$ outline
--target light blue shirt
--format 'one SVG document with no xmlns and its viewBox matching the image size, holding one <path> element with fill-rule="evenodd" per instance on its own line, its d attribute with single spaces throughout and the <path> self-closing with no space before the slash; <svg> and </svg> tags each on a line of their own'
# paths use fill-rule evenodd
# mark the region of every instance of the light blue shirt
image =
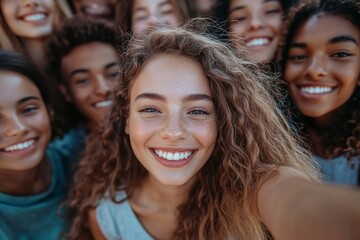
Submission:
<svg viewBox="0 0 360 240">
<path fill-rule="evenodd" d="M 344 156 L 339 156 L 333 159 L 325 159 L 315 155 L 314 158 L 317 163 L 318 163 L 325 182 L 335 183 L 345 185 L 355 186 L 359 184 L 358 182 L 359 168 L 360 162 L 358 158 L 351 161 L 351 162 Z"/>
<path fill-rule="evenodd" d="M 143 240 L 154 240 L 143 227 L 136 216 L 127 200 L 121 203 L 117 203 L 113 202 L 109 197 L 104 197 L 100 202 L 96 210 L 96 216 L 98 224 L 104 236 L 109 240 L 132 240 L 136 239 Z M 125 192 L 117 192 L 116 200 L 121 200 L 127 197 Z"/>
</svg>

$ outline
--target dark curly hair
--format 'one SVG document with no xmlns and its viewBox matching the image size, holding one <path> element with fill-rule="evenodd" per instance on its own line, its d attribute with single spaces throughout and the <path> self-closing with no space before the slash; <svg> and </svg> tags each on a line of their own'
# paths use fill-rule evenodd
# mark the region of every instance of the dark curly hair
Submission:
<svg viewBox="0 0 360 240">
<path fill-rule="evenodd" d="M 323 127 L 323 129 L 319 129 L 321 140 L 321 148 L 325 150 L 321 154 L 328 158 L 332 158 L 341 154 L 346 155 L 350 161 L 355 157 L 360 156 L 360 88 L 357 86 L 349 100 L 343 106 L 339 108 L 337 114 L 332 120 L 332 124 Z M 292 41 L 296 32 L 304 22 L 312 16 L 318 14 L 341 17 L 354 25 L 360 31 L 360 2 L 356 0 L 306 0 L 300 2 L 289 11 L 288 18 L 285 24 L 285 29 L 282 40 L 278 57 L 278 63 L 283 74 L 285 71 L 289 52 Z M 297 109 L 294 103 L 289 98 L 290 108 L 288 113 L 298 123 L 303 133 L 303 137 L 307 138 L 307 130 L 311 123 L 311 119 L 302 115 Z"/>
<path fill-rule="evenodd" d="M 148 173 L 135 156 L 130 143 L 129 137 L 125 132 L 126 120 L 129 112 L 130 90 L 138 75 L 147 63 L 156 56 L 163 54 L 179 55 L 192 59 L 201 64 L 208 79 L 215 106 L 218 135 L 213 154 L 204 166 L 197 174 L 197 178 L 189 193 L 190 198 L 179 207 L 179 224 L 174 234 L 174 239 L 223 239 L 232 235 L 239 239 L 266 239 L 269 235 L 259 216 L 257 208 L 257 193 L 263 182 L 276 174 L 281 166 L 288 166 L 298 169 L 308 175 L 311 179 L 316 180 L 318 175 L 307 152 L 298 143 L 281 113 L 276 107 L 273 99 L 267 90 L 270 78 L 260 70 L 258 65 L 249 60 L 248 56 L 242 53 L 235 52 L 220 42 L 202 34 L 193 32 L 188 26 L 181 28 L 157 28 L 141 39 L 133 39 L 130 43 L 128 50 L 121 58 L 121 80 L 115 90 L 114 103 L 103 128 L 91 135 L 68 201 L 70 208 L 75 211 L 76 216 L 70 236 L 75 239 L 88 230 L 87 225 L 88 210 L 97 206 L 98 201 L 108 191 L 114 202 L 117 190 L 125 190 L 130 197 L 132 190 L 141 184 Z M 204 23 L 195 21 L 196 26 Z"/>
<path fill-rule="evenodd" d="M 116 47 L 116 39 L 115 32 L 112 26 L 105 22 L 100 20 L 95 20 L 88 17 L 83 17 L 77 16 L 70 19 L 66 20 L 62 23 L 60 27 L 56 28 L 50 38 L 48 44 L 48 57 L 49 61 L 48 66 L 48 72 L 54 76 L 58 83 L 65 83 L 60 71 L 61 71 L 61 63 L 63 58 L 67 55 L 74 49 L 79 46 L 90 43 L 95 42 L 99 42 L 108 44 Z"/>
<path fill-rule="evenodd" d="M 48 52 L 48 65 L 46 70 L 48 75 L 56 83 L 52 83 L 58 87 L 62 84 L 67 87 L 68 83 L 61 73 L 61 69 L 62 59 L 74 49 L 82 45 L 94 42 L 99 42 L 111 45 L 116 49 L 116 42 L 115 31 L 111 25 L 104 21 L 93 19 L 89 17 L 76 16 L 71 19 L 64 21 L 59 27 L 55 29 L 49 40 L 47 54 Z M 65 131 L 77 124 L 77 123 L 86 121 L 73 105 L 63 100 L 62 114 L 64 117 L 66 125 Z"/>
</svg>

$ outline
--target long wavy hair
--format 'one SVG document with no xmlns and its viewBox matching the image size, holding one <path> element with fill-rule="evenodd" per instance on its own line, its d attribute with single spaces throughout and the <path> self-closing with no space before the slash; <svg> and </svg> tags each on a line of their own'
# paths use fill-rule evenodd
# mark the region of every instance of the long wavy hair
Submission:
<svg viewBox="0 0 360 240">
<path fill-rule="evenodd" d="M 14 34 L 7 24 L 3 16 L 2 10 L 0 8 L 0 48 L 2 49 L 15 51 L 19 52 L 23 54 L 27 54 L 27 50 L 24 47 L 22 43 L 20 38 Z M 69 19 L 72 15 L 70 8 L 65 0 L 54 0 L 56 8 L 56 10 L 58 13 L 55 18 L 54 25 L 55 26 L 57 26 L 64 17 Z"/>
<path fill-rule="evenodd" d="M 121 58 L 121 80 L 114 92 L 114 103 L 103 128 L 91 135 L 85 150 L 85 155 L 80 164 L 68 202 L 69 206 L 76 214 L 70 237 L 76 239 L 81 238 L 82 234 L 88 232 L 87 219 L 89 210 L 97 206 L 98 201 L 108 192 L 114 202 L 117 190 L 125 190 L 130 198 L 133 191 L 149 173 L 136 158 L 130 144 L 129 137 L 125 132 L 126 119 L 129 113 L 130 92 L 134 82 L 146 64 L 156 56 L 163 54 L 173 54 L 187 57 L 201 64 L 208 79 L 215 106 L 218 135 L 213 153 L 209 160 L 197 174 L 197 178 L 190 191 L 189 198 L 179 208 L 179 223 L 173 237 L 175 239 L 227 239 L 230 235 L 240 239 L 266 239 L 270 236 L 266 228 L 262 223 L 257 208 L 257 194 L 260 187 L 268 178 L 277 174 L 280 167 L 286 166 L 298 169 L 308 175 L 311 180 L 318 181 L 318 174 L 307 152 L 301 147 L 280 111 L 276 107 L 272 96 L 267 90 L 270 81 L 257 65 L 249 60 L 247 55 L 233 51 L 222 43 L 210 37 L 196 32 L 191 26 L 203 24 L 196 21 L 191 25 L 180 28 L 162 28 L 156 29 L 143 38 L 131 40 L 127 51 Z"/>
<path fill-rule="evenodd" d="M 350 161 L 356 157 L 360 156 L 360 87 L 356 86 L 352 95 L 346 103 L 338 108 L 336 116 L 333 118 L 332 123 L 322 129 L 318 129 L 321 137 L 321 146 L 324 151 L 322 154 L 327 158 L 332 158 L 341 155 L 346 155 Z M 358 28 L 360 35 L 360 2 L 356 0 L 308 0 L 306 1 L 301 1 L 294 8 L 290 10 L 288 19 L 285 23 L 286 26 L 282 41 L 280 46 L 281 50 L 278 57 L 281 72 L 284 73 L 286 68 L 287 60 L 291 44 L 296 33 L 302 24 L 312 16 L 319 14 L 331 16 L 336 16 L 345 19 Z M 290 106 L 289 113 L 298 124 L 302 131 L 304 137 L 307 137 L 307 130 L 312 124 L 311 118 L 302 115 L 296 107 L 295 103 L 289 98 Z M 360 72 L 359 77 L 360 80 Z"/>
</svg>

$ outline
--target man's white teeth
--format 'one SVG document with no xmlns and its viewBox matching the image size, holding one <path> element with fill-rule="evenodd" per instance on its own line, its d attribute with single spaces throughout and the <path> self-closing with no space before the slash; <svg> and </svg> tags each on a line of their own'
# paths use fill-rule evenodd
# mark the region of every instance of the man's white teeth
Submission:
<svg viewBox="0 0 360 240">
<path fill-rule="evenodd" d="M 20 150 L 23 150 L 28 148 L 34 144 L 35 140 L 28 140 L 30 141 L 26 141 L 18 144 L 12 145 L 8 147 L 7 147 L 3 150 L 9 152 Z"/>
<path fill-rule="evenodd" d="M 97 102 L 95 105 L 95 107 L 100 108 L 107 107 L 112 105 L 112 100 L 105 100 L 107 101 Z"/>
<path fill-rule="evenodd" d="M 46 17 L 46 15 L 41 13 L 37 13 L 37 14 L 28 15 L 23 18 L 26 21 L 32 22 L 33 20 L 33 22 L 37 21 L 41 21 L 45 19 Z"/>
<path fill-rule="evenodd" d="M 182 160 L 188 158 L 192 153 L 191 151 L 183 152 L 167 152 L 160 150 L 155 150 L 156 155 L 167 160 L 171 160 L 169 161 L 175 160 L 173 161 Z"/>
<path fill-rule="evenodd" d="M 266 38 L 255 38 L 257 39 L 253 39 L 246 43 L 247 46 L 249 47 L 256 46 L 260 46 L 264 45 L 269 44 L 270 40 Z"/>
<path fill-rule="evenodd" d="M 301 87 L 301 91 L 305 93 L 312 94 L 317 94 L 328 93 L 332 91 L 332 88 L 328 87 Z"/>
</svg>

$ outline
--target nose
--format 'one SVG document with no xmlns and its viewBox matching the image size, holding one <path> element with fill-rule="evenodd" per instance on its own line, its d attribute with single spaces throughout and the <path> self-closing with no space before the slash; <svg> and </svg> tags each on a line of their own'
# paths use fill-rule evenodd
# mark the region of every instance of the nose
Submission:
<svg viewBox="0 0 360 240">
<path fill-rule="evenodd" d="M 153 15 L 150 15 L 148 21 L 148 25 L 149 27 L 153 27 L 161 24 L 162 23 L 159 16 L 154 15 L 156 14 L 151 14 Z"/>
<path fill-rule="evenodd" d="M 313 57 L 312 57 L 308 67 L 306 71 L 307 76 L 311 78 L 309 79 L 316 80 L 317 80 L 327 75 L 327 72 L 325 64 L 321 56 L 315 56 Z"/>
<path fill-rule="evenodd" d="M 264 26 L 264 22 L 262 16 L 259 14 L 254 13 L 254 15 L 253 13 L 250 19 L 250 23 L 249 28 L 253 30 L 255 30 L 263 27 Z"/>
<path fill-rule="evenodd" d="M 108 82 L 104 76 L 98 76 L 96 79 L 95 90 L 95 94 L 99 96 L 105 97 L 109 95 L 111 90 L 109 82 Z"/>
<path fill-rule="evenodd" d="M 38 6 L 39 4 L 39 0 L 22 0 L 22 5 L 28 7 L 33 6 L 31 5 Z"/>
<path fill-rule="evenodd" d="M 160 136 L 165 139 L 170 140 L 168 141 L 175 142 L 180 141 L 186 138 L 187 134 L 186 126 L 182 117 L 180 113 L 174 112 L 175 113 L 171 113 L 169 117 L 167 117 L 164 121 L 164 125 L 160 133 Z"/>
<path fill-rule="evenodd" d="M 9 118 L 8 122 L 6 125 L 5 134 L 10 137 L 13 136 L 19 136 L 27 132 L 27 127 L 21 119 L 17 116 L 11 116 L 13 117 Z"/>
</svg>

